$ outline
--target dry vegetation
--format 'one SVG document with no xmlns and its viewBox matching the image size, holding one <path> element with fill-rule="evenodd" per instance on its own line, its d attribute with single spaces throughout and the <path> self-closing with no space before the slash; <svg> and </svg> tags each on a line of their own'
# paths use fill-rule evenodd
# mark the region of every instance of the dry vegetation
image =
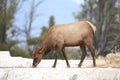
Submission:
<svg viewBox="0 0 120 80">
<path fill-rule="evenodd" d="M 99 56 L 97 59 L 97 67 L 106 67 L 104 68 L 109 67 L 116 68 L 120 68 L 120 53 L 110 53 L 104 57 Z M 103 61 L 103 63 L 99 63 L 102 61 Z"/>
</svg>

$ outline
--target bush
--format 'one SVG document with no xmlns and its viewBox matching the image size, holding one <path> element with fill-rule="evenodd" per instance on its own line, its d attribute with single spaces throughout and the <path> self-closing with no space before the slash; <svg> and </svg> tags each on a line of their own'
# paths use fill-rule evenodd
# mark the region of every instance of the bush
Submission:
<svg viewBox="0 0 120 80">
<path fill-rule="evenodd" d="M 11 50 L 11 56 L 18 56 L 25 57 L 29 58 L 30 56 L 30 54 L 26 51 L 21 48 L 17 47 L 15 47 L 14 50 Z"/>
<path fill-rule="evenodd" d="M 8 51 L 9 49 L 9 45 L 5 43 L 0 43 L 0 51 Z"/>
</svg>

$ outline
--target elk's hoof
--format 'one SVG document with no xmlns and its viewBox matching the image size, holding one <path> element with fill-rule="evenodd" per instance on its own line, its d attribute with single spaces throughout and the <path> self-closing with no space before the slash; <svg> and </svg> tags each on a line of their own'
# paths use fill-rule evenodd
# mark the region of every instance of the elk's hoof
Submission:
<svg viewBox="0 0 120 80">
<path fill-rule="evenodd" d="M 96 67 L 96 65 L 93 65 L 93 67 Z"/>
<path fill-rule="evenodd" d="M 70 65 L 66 66 L 69 68 L 70 68 Z"/>
<path fill-rule="evenodd" d="M 57 66 L 52 66 L 52 68 L 55 68 Z"/>
<path fill-rule="evenodd" d="M 78 65 L 78 68 L 81 68 L 81 65 Z"/>
<path fill-rule="evenodd" d="M 36 68 L 38 66 L 32 65 L 32 68 Z"/>
</svg>

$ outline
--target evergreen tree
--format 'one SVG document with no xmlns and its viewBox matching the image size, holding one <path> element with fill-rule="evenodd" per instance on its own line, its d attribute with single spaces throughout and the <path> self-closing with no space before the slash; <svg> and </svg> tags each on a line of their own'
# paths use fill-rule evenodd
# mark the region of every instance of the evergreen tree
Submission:
<svg viewBox="0 0 120 80">
<path fill-rule="evenodd" d="M 51 27 L 55 24 L 54 17 L 55 16 L 50 16 L 49 23 L 49 27 Z"/>
<path fill-rule="evenodd" d="M 27 52 L 21 48 L 15 48 L 16 44 L 17 44 L 20 42 L 17 40 L 10 39 L 15 36 L 16 36 L 15 33 L 16 33 L 16 29 L 15 29 L 13 24 L 15 17 L 14 17 L 16 12 L 17 12 L 19 7 L 20 7 L 19 5 L 23 3 L 23 0 L 0 0 L 0 51 L 10 51 L 10 52 L 13 57 L 13 53 L 15 57 L 16 56 L 30 57 L 28 53 L 27 55 Z M 10 36 L 11 35 L 13 36 Z"/>
<path fill-rule="evenodd" d="M 10 50 L 10 45 L 8 43 L 8 39 L 7 34 L 8 36 L 7 32 L 13 27 L 13 23 L 14 15 L 17 10 L 17 0 L 0 0 L 0 50 Z"/>
<path fill-rule="evenodd" d="M 7 32 L 12 26 L 12 20 L 14 19 L 14 15 L 16 11 L 17 7 L 17 3 L 16 0 L 0 0 L 0 43 L 6 43 L 7 36 Z"/>
<path fill-rule="evenodd" d="M 42 31 L 40 36 L 42 40 L 43 41 L 50 27 L 51 27 L 55 24 L 54 17 L 55 16 L 50 16 L 48 23 L 49 23 L 48 26 L 49 27 L 44 26 L 42 27 Z"/>
</svg>

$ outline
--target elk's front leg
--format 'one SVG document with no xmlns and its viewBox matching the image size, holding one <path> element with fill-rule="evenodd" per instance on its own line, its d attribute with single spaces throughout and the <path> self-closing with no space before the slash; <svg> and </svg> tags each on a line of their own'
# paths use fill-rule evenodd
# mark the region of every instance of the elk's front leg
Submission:
<svg viewBox="0 0 120 80">
<path fill-rule="evenodd" d="M 56 49 L 55 57 L 55 61 L 53 67 L 54 69 L 56 66 L 58 56 L 60 53 L 61 50 L 62 52 L 64 40 L 62 36 L 61 35 L 57 35 L 58 38 L 56 40 L 55 51 Z"/>
<path fill-rule="evenodd" d="M 67 67 L 70 67 L 70 65 L 67 58 L 65 50 L 65 48 L 63 48 L 62 53 L 63 51 L 63 55 L 66 61 Z"/>
<path fill-rule="evenodd" d="M 60 51 L 56 51 L 54 55 L 55 59 L 53 66 L 54 69 L 56 66 L 58 56 L 59 52 Z"/>
</svg>

